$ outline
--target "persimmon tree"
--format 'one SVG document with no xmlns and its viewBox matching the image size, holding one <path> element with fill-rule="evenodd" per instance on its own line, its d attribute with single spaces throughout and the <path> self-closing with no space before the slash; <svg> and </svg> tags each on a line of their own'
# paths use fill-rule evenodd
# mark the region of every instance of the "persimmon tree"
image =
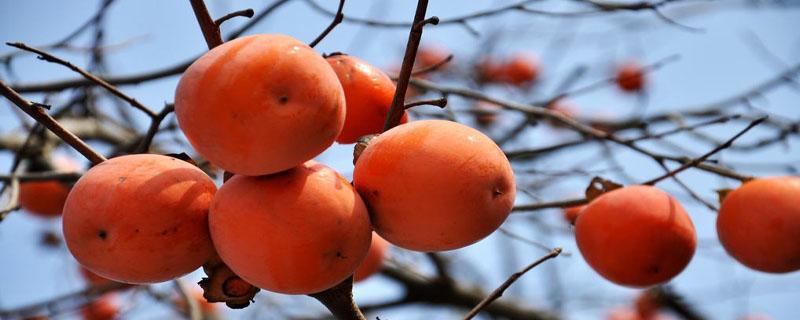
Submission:
<svg viewBox="0 0 800 320">
<path fill-rule="evenodd" d="M 0 319 L 45 319 L 71 315 L 89 319 L 136 318 L 137 310 L 166 305 L 171 318 L 214 319 L 229 317 L 235 308 L 258 318 L 404 318 L 422 304 L 441 310 L 434 318 L 563 319 L 573 314 L 566 303 L 587 299 L 609 319 L 714 319 L 704 301 L 674 285 L 682 277 L 704 280 L 697 256 L 715 248 L 719 264 L 740 267 L 750 273 L 796 281 L 800 263 L 800 181 L 795 150 L 800 127 L 796 109 L 785 116 L 759 105 L 776 90 L 796 89 L 800 64 L 787 64 L 751 32 L 750 47 L 780 69 L 772 76 L 715 103 L 666 110 L 650 108 L 652 91 L 670 84 L 653 80 L 658 72 L 680 62 L 680 52 L 659 60 L 618 59 L 596 67 L 550 59 L 529 50 L 506 49 L 502 41 L 517 41 L 516 32 L 491 25 L 510 15 L 574 22 L 589 19 L 614 21 L 621 13 L 640 18 L 637 25 L 624 25 L 618 33 L 652 24 L 691 35 L 707 31 L 680 21 L 682 16 L 736 8 L 732 3 L 700 4 L 689 1 L 508 1 L 459 15 L 429 9 L 428 0 L 417 0 L 412 14 L 401 21 L 352 14 L 350 1 L 274 0 L 260 8 L 211 13 L 203 0 L 185 1 L 208 50 L 171 67 L 126 75 L 107 73 L 106 57 L 115 46 L 105 41 L 107 15 L 118 0 L 103 0 L 90 19 L 56 43 L 32 46 L 21 39 L 3 39 L 13 51 L 1 56 L 6 68 L 0 75 L 0 92 L 14 121 L 3 121 L 0 148 L 12 165 L 3 177 L 0 228 L 15 228 L 7 216 L 31 214 L 33 219 L 61 220 L 57 231 L 45 233 L 43 244 L 71 254 L 86 289 L 23 306 L 1 306 Z M 321 53 L 318 45 L 342 36 L 342 24 L 364 28 L 356 43 L 366 45 L 378 30 L 403 30 L 400 64 L 382 67 L 344 47 Z M 316 38 L 303 40 L 284 34 L 309 27 L 298 22 L 265 32 L 258 25 L 294 3 L 305 3 L 304 19 L 325 21 Z M 24 83 L 26 71 L 13 64 L 27 54 L 77 73 L 74 79 Z M 577 103 L 605 92 L 637 104 L 629 115 L 591 115 Z M 130 86 L 173 78 L 175 96 L 164 96 L 165 106 L 156 110 L 127 92 Z M 474 50 L 450 51 L 447 43 L 426 44 L 426 32 L 447 26 L 461 28 Z M 563 56 L 577 37 L 603 41 L 615 35 L 568 33 L 569 41 L 552 40 L 547 47 Z M 585 283 L 636 291 L 624 301 L 611 301 Z M 74 49 L 91 58 L 87 68 L 62 56 Z M 376 278 L 389 290 L 358 291 L 360 284 Z M 579 274 L 563 275 L 566 260 L 581 267 Z M 486 270 L 483 262 L 501 259 L 503 267 Z M 739 152 L 751 156 L 745 163 L 727 160 Z M 91 35 L 90 47 L 77 47 L 81 35 Z M 222 32 L 231 19 L 244 20 L 229 32 Z M 781 5 L 767 1 L 749 14 Z M 538 273 L 536 284 L 524 281 Z M 185 279 L 200 276 L 197 285 Z M 720 98 L 709 90 L 702 96 Z"/>
</svg>

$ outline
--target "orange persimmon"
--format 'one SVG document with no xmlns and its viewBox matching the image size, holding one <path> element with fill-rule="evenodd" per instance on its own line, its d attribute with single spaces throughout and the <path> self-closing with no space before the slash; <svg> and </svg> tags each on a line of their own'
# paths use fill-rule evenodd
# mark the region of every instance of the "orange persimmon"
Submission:
<svg viewBox="0 0 800 320">
<path fill-rule="evenodd" d="M 373 225 L 377 233 L 392 244 L 411 250 L 424 251 L 436 251 L 457 249 L 478 241 L 496 230 L 508 216 L 513 205 L 516 190 L 512 169 L 502 150 L 489 138 L 479 131 L 455 122 L 440 120 L 423 120 L 400 125 L 373 139 L 356 162 L 354 173 L 354 185 L 369 207 Z"/>
<path fill-rule="evenodd" d="M 63 207 L 70 189 L 69 184 L 59 181 L 51 180 L 45 181 L 33 181 L 20 183 L 18 201 L 21 208 L 34 215 L 47 218 L 56 217 L 62 213 Z M 56 157 L 53 162 L 55 167 L 55 171 L 62 172 L 78 172 L 78 165 L 71 159 L 63 157 Z"/>
<path fill-rule="evenodd" d="M 63 217 L 63 232 L 68 249 L 81 265 L 97 275 L 119 282 L 130 283 L 152 283 L 164 281 L 186 274 L 200 267 L 214 253 L 208 230 L 208 211 L 216 188 L 214 183 L 203 171 L 184 161 L 166 156 L 150 154 L 138 154 L 122 156 L 105 161 L 92 168 L 75 184 L 66 201 Z"/>
<path fill-rule="evenodd" d="M 580 206 L 575 206 L 564 208 L 562 211 L 564 219 L 569 223 L 569 224 L 574 225 L 577 218 L 586 207 L 586 205 L 578 205 Z"/>
<path fill-rule="evenodd" d="M 739 262 L 748 267 L 760 271 L 774 273 L 782 273 L 800 270 L 800 219 L 800 177 L 773 177 L 771 178 L 761 178 L 749 181 L 726 195 L 722 203 L 717 220 L 716 226 L 719 239 L 726 251 Z"/>
<path fill-rule="evenodd" d="M 257 177 L 235 175 L 224 184 L 217 193 L 212 205 L 209 220 L 212 239 L 219 255 L 229 268 L 244 280 L 260 288 L 275 292 L 290 294 L 309 294 L 325 290 L 337 284 L 352 274 L 367 255 L 370 245 L 372 232 L 366 207 L 349 182 L 334 170 L 313 161 L 309 161 L 299 166 L 276 174 Z"/>
<path fill-rule="evenodd" d="M 389 244 L 377 234 L 373 232 L 371 244 L 367 255 L 355 272 L 353 278 L 355 282 L 361 281 L 380 271 L 387 256 L 389 249 Z"/>
<path fill-rule="evenodd" d="M 91 302 L 81 309 L 81 314 L 84 320 L 111 320 L 116 319 L 119 313 L 119 308 L 112 300 L 113 295 L 106 294 Z"/>
<path fill-rule="evenodd" d="M 637 63 L 632 61 L 629 61 L 618 67 L 616 77 L 617 85 L 624 91 L 633 92 L 642 90 L 645 84 L 645 76 L 643 67 Z"/>
<path fill-rule="evenodd" d="M 379 69 L 355 57 L 341 54 L 330 56 L 326 59 L 336 73 L 344 91 L 346 102 L 346 116 L 343 129 L 335 141 L 345 144 L 354 143 L 362 136 L 381 132 L 395 92 L 395 84 L 388 76 Z M 400 123 L 407 123 L 407 116 L 404 112 Z"/>
<path fill-rule="evenodd" d="M 581 253 L 589 265 L 597 272 L 610 281 L 620 285 L 632 287 L 646 287 L 666 282 L 677 275 L 687 266 L 694 254 L 696 247 L 696 234 L 692 221 L 679 203 L 670 195 L 654 187 L 639 185 L 622 188 L 605 193 L 590 202 L 578 217 L 575 224 L 576 242 Z"/>
<path fill-rule="evenodd" d="M 230 172 L 246 175 L 260 175 L 274 173 L 294 167 L 314 157 L 330 146 L 341 131 L 345 117 L 345 96 L 335 73 L 327 62 L 304 43 L 286 35 L 252 35 L 229 41 L 209 51 L 192 64 L 183 75 L 176 89 L 175 112 L 180 127 L 197 152 L 214 164 Z"/>
</svg>

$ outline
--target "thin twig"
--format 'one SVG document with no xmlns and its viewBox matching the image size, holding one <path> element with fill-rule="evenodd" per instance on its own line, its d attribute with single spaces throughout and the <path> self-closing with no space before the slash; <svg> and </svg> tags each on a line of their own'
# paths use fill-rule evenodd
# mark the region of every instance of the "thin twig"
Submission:
<svg viewBox="0 0 800 320">
<path fill-rule="evenodd" d="M 339 0 L 339 4 L 334 18 L 330 24 L 324 29 L 322 33 L 308 45 L 313 48 L 322 40 L 338 25 L 342 22 L 344 18 L 343 9 L 345 0 Z"/>
<path fill-rule="evenodd" d="M 202 313 L 200 309 L 197 301 L 189 294 L 187 289 L 180 279 L 176 279 L 172 281 L 172 283 L 174 288 L 187 307 L 187 315 L 189 320 L 202 320 Z"/>
<path fill-rule="evenodd" d="M 162 109 L 155 117 L 151 119 L 151 124 L 147 131 L 141 140 L 140 144 L 135 149 L 134 153 L 146 153 L 152 143 L 152 141 L 159 130 L 160 125 L 169 113 L 174 112 L 174 104 L 169 104 Z"/>
<path fill-rule="evenodd" d="M 654 185 L 660 181 L 673 176 L 689 168 L 694 167 L 703 162 L 711 156 L 731 146 L 733 142 L 747 132 L 767 119 L 768 117 L 764 116 L 753 121 L 745 128 L 722 144 L 714 148 L 705 154 L 688 162 L 686 162 L 679 167 L 666 173 L 665 174 L 642 183 L 644 185 Z M 752 179 L 752 177 L 747 177 L 742 181 Z"/>
<path fill-rule="evenodd" d="M 215 20 L 214 23 L 218 28 L 226 21 L 236 17 L 244 17 L 251 18 L 253 17 L 255 13 L 253 9 L 252 8 L 248 8 L 248 9 L 241 10 L 229 13 Z"/>
<path fill-rule="evenodd" d="M 530 264 L 521 270 L 511 275 L 508 279 L 477 305 L 464 317 L 464 320 L 468 320 L 474 317 L 482 310 L 491 303 L 501 297 L 505 291 L 507 289 L 516 281 L 526 273 L 540 264 L 548 260 L 556 257 L 561 253 L 562 249 L 560 248 L 554 248 L 551 252 Z"/>
<path fill-rule="evenodd" d="M 4 82 L 0 81 L 0 93 L 16 105 L 23 111 L 47 128 L 56 135 L 79 152 L 93 164 L 97 164 L 107 159 L 75 135 L 65 129 L 54 119 L 41 108 L 35 107 L 32 103 L 21 96 L 15 91 L 5 84 Z"/>
<path fill-rule="evenodd" d="M 138 101 L 122 92 L 117 88 L 104 80 L 69 62 L 39 49 L 32 47 L 20 42 L 15 43 L 5 43 L 8 45 L 23 50 L 35 53 L 39 55 L 39 59 L 64 66 L 79 74 L 88 80 L 102 87 L 114 95 L 125 101 L 133 107 L 145 113 L 152 118 L 156 116 L 155 112 L 148 108 Z"/>
<path fill-rule="evenodd" d="M 440 108 L 445 108 L 448 102 L 446 98 L 443 97 L 438 99 L 425 100 L 415 101 L 404 105 L 404 110 L 418 106 L 425 105 L 429 105 L 436 106 Z"/>
</svg>

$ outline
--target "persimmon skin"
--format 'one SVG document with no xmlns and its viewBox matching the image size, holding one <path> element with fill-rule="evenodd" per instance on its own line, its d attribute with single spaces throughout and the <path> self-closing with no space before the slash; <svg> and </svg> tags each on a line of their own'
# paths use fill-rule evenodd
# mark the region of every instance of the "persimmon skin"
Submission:
<svg viewBox="0 0 800 320">
<path fill-rule="evenodd" d="M 116 319 L 119 313 L 119 309 L 112 300 L 113 295 L 109 295 L 107 294 L 90 303 L 81 309 L 81 315 L 84 320 L 111 320 Z"/>
<path fill-rule="evenodd" d="M 425 120 L 412 122 L 391 129 L 372 140 L 355 164 L 354 185 L 369 207 L 373 226 L 378 234 L 392 244 L 411 250 L 422 251 L 439 251 L 456 249 L 472 244 L 487 236 L 498 228 L 508 216 L 513 205 L 516 190 L 512 169 L 505 155 L 493 141 L 475 129 L 454 122 L 439 120 Z"/>
<path fill-rule="evenodd" d="M 393 81 L 381 70 L 356 57 L 345 55 L 335 55 L 326 58 L 336 74 L 344 91 L 346 103 L 346 116 L 342 130 L 336 139 L 337 143 L 346 144 L 355 143 L 360 137 L 370 134 L 381 133 L 384 121 L 390 109 L 396 87 Z M 400 124 L 408 121 L 407 115 L 404 110 Z"/>
<path fill-rule="evenodd" d="M 79 267 L 80 274 L 87 283 L 88 284 L 93 287 L 106 285 L 114 282 L 114 281 L 103 277 L 98 275 L 87 269 L 83 267 Z"/>
<path fill-rule="evenodd" d="M 727 194 L 721 206 L 716 225 L 718 237 L 726 251 L 739 262 L 752 269 L 770 273 L 784 273 L 800 270 L 800 244 L 798 237 L 800 230 L 800 177 L 772 177 L 751 180 Z"/>
<path fill-rule="evenodd" d="M 62 212 L 63 206 L 70 189 L 64 182 L 52 181 L 36 181 L 19 183 L 19 205 L 28 212 L 36 216 L 47 218 L 51 218 L 59 216 Z"/>
<path fill-rule="evenodd" d="M 45 218 L 52 218 L 61 215 L 63 207 L 70 189 L 69 185 L 63 182 L 51 180 L 49 181 L 38 181 L 24 182 L 19 184 L 19 190 L 18 201 L 21 208 L 34 215 Z M 78 165 L 71 159 L 57 156 L 54 160 L 55 170 L 61 172 L 78 172 Z"/>
<path fill-rule="evenodd" d="M 682 271 L 693 257 L 696 247 L 696 234 L 692 221 L 679 203 L 668 194 L 654 187 L 638 185 L 626 187 L 608 192 L 591 201 L 578 217 L 575 224 L 576 241 L 579 249 L 588 264 L 603 277 L 614 283 L 629 287 L 648 287 L 668 281 Z"/>
<path fill-rule="evenodd" d="M 289 169 L 315 157 L 331 145 L 342 129 L 345 117 L 345 97 L 336 75 L 326 61 L 305 44 L 291 37 L 282 35 L 252 35 L 229 41 L 209 51 L 192 64 L 183 75 L 176 89 L 175 111 L 180 127 L 196 150 L 213 164 L 233 173 L 253 176 L 273 173 Z"/>
<path fill-rule="evenodd" d="M 118 282 L 139 284 L 161 282 L 186 274 L 200 267 L 214 253 L 208 230 L 208 210 L 216 188 L 213 181 L 200 169 L 184 161 L 166 156 L 150 154 L 139 154 L 122 156 L 105 161 L 90 169 L 74 186 L 68 197 L 64 208 L 63 221 L 64 238 L 70 252 L 83 267 L 98 275 Z"/>
<path fill-rule="evenodd" d="M 388 242 L 375 233 L 373 231 L 371 243 L 367 256 L 365 258 L 356 270 L 353 276 L 354 282 L 359 282 L 373 275 L 380 271 L 387 256 L 389 251 L 389 246 Z"/>
<path fill-rule="evenodd" d="M 574 225 L 578 217 L 581 213 L 586 207 L 586 205 L 579 205 L 581 206 L 576 206 L 568 207 L 563 209 L 563 214 L 565 221 L 572 225 Z"/>
<path fill-rule="evenodd" d="M 502 79 L 507 83 L 518 86 L 528 83 L 534 82 L 538 78 L 540 71 L 540 66 L 538 61 L 534 56 L 521 54 L 518 54 L 513 56 L 502 65 Z"/>
<path fill-rule="evenodd" d="M 235 175 L 221 187 L 214 200 L 209 218 L 212 238 L 218 254 L 229 268 L 246 281 L 262 289 L 285 294 L 307 294 L 319 292 L 338 284 L 353 273 L 367 254 L 371 240 L 371 230 L 368 212 L 360 197 L 347 180 L 333 170 L 312 160 L 294 168 L 277 174 L 258 177 Z"/>
<path fill-rule="evenodd" d="M 634 92 L 642 90 L 645 84 L 645 76 L 643 68 L 637 63 L 630 61 L 619 66 L 617 73 L 617 84 L 623 91 L 630 92 Z"/>
</svg>

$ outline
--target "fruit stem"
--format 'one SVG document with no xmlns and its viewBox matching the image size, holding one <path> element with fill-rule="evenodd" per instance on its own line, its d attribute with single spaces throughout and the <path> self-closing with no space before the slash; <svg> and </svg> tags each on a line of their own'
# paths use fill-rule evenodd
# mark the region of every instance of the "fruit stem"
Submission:
<svg viewBox="0 0 800 320">
<path fill-rule="evenodd" d="M 319 301 L 339 320 L 366 320 L 366 318 L 356 304 L 352 294 L 353 280 L 352 276 L 335 286 L 319 293 L 309 294 L 309 296 L 314 298 Z"/>
</svg>

